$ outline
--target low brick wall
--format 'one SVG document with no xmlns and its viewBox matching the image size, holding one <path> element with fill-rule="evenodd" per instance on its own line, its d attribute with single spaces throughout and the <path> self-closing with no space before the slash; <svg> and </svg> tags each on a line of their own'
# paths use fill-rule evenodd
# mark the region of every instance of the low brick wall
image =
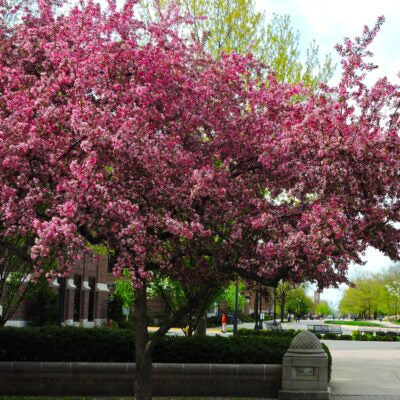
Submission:
<svg viewBox="0 0 400 400">
<path fill-rule="evenodd" d="M 66 396 L 132 396 L 134 392 L 134 379 L 136 368 L 135 364 L 129 363 L 29 362 L 0 362 L 0 395 L 29 396 Z M 212 364 L 163 364 L 153 364 L 153 394 L 160 396 L 221 396 L 277 398 L 282 384 L 282 365 Z"/>
</svg>

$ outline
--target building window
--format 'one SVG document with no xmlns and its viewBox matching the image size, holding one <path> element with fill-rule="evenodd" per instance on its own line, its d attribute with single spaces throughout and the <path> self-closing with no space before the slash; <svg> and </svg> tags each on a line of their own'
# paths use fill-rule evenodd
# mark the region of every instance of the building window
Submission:
<svg viewBox="0 0 400 400">
<path fill-rule="evenodd" d="M 113 272 L 113 269 L 116 263 L 118 257 L 116 253 L 108 253 L 108 272 L 111 273 Z"/>
<path fill-rule="evenodd" d="M 88 314 L 88 321 L 93 321 L 94 319 L 94 312 L 95 292 L 95 278 L 90 278 L 89 277 L 88 282 L 90 288 L 89 295 Z"/>
<path fill-rule="evenodd" d="M 74 302 L 73 317 L 73 321 L 77 322 L 80 321 L 81 311 L 81 289 L 82 279 L 81 275 L 74 275 L 74 284 L 76 288 L 74 292 Z"/>
</svg>

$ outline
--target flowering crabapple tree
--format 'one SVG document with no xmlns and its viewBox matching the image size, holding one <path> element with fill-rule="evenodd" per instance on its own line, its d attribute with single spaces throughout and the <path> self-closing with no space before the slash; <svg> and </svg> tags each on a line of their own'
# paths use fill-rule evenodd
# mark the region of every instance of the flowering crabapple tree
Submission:
<svg viewBox="0 0 400 400">
<path fill-rule="evenodd" d="M 178 7 L 170 7 L 156 23 L 144 23 L 135 18 L 135 0 L 127 0 L 119 11 L 111 0 L 106 11 L 90 0 L 57 17 L 52 11 L 52 1 L 41 0 L 38 16 L 28 15 L 14 28 L 0 25 L 0 215 L 2 236 L 31 235 L 36 239 L 30 255 L 35 260 L 36 276 L 43 274 L 47 258 L 57 256 L 58 267 L 46 273 L 49 279 L 60 273 L 68 273 L 75 257 L 90 245 L 103 245 L 117 256 L 115 275 L 129 267 L 135 291 L 136 399 L 151 399 L 151 353 L 162 336 L 222 283 L 232 279 L 233 273 L 274 287 L 282 279 L 315 281 L 321 287 L 346 281 L 346 269 L 370 244 L 398 260 L 399 233 L 394 224 L 399 218 L 399 118 L 399 88 L 382 79 L 369 89 L 363 82 L 365 74 L 373 67 L 363 60 L 382 20 L 371 31 L 366 27 L 361 37 L 338 48 L 343 58 L 343 77 L 337 87 L 324 86 L 315 94 L 303 86 L 278 83 L 272 72 L 248 55 L 224 54 L 216 61 L 186 35 L 192 21 L 180 15 Z M 150 338 L 147 333 L 146 286 L 155 277 L 169 277 L 190 288 L 188 299 Z"/>
</svg>

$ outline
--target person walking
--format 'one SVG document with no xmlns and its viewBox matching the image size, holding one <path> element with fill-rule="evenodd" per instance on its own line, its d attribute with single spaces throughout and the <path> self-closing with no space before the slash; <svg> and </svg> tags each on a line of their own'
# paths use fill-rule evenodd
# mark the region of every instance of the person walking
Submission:
<svg viewBox="0 0 400 400">
<path fill-rule="evenodd" d="M 221 318 L 222 328 L 222 332 L 225 333 L 226 333 L 227 319 L 225 314 L 223 313 Z"/>
</svg>

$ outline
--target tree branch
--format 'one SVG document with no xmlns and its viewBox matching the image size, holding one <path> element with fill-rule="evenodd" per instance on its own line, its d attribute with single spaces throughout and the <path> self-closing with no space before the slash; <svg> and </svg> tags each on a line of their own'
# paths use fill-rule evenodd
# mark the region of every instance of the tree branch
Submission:
<svg viewBox="0 0 400 400">
<path fill-rule="evenodd" d="M 175 312 L 172 318 L 165 322 L 156 332 L 149 341 L 146 346 L 146 351 L 151 353 L 156 345 L 161 339 L 168 331 L 172 327 L 180 321 L 185 315 L 198 306 L 202 299 L 208 295 L 210 291 L 214 290 L 216 287 L 215 282 L 208 282 L 202 289 L 189 299 L 187 303 Z"/>
</svg>

